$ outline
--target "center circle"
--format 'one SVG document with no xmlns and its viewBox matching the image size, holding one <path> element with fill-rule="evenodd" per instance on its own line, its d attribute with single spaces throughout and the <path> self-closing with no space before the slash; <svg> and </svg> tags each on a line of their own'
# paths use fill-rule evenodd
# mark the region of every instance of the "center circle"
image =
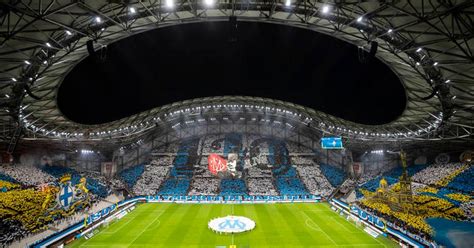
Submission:
<svg viewBox="0 0 474 248">
<path fill-rule="evenodd" d="M 208 222 L 208 227 L 215 232 L 221 234 L 226 234 L 239 233 L 249 231 L 255 229 L 255 222 L 247 217 L 228 215 L 230 216 L 221 217 L 213 219 Z"/>
</svg>

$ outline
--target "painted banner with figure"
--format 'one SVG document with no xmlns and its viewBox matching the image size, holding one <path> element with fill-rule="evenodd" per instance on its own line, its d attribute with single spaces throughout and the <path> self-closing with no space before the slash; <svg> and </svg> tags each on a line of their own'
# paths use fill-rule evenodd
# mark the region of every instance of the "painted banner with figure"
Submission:
<svg viewBox="0 0 474 248">
<path fill-rule="evenodd" d="M 228 169 L 227 164 L 227 160 L 216 154 L 210 154 L 208 157 L 208 168 L 211 173 L 217 176 L 220 173 L 225 173 Z"/>
</svg>

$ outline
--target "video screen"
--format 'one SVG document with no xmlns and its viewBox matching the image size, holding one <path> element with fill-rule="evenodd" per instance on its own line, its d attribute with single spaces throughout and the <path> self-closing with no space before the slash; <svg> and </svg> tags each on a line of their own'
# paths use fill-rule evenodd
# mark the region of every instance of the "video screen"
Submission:
<svg viewBox="0 0 474 248">
<path fill-rule="evenodd" d="M 323 137 L 325 138 L 321 138 L 321 147 L 324 149 L 343 149 L 344 147 L 343 148 L 342 138 L 340 137 Z"/>
</svg>

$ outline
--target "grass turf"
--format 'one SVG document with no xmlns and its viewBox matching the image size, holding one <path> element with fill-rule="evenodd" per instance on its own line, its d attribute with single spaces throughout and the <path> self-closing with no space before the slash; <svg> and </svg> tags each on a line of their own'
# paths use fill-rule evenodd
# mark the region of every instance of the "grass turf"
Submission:
<svg viewBox="0 0 474 248">
<path fill-rule="evenodd" d="M 233 244 L 238 248 L 243 247 L 367 247 L 373 248 L 380 247 L 397 247 L 396 243 L 384 237 L 374 238 L 370 236 L 361 229 L 350 223 L 330 209 L 329 205 L 325 203 L 292 203 L 270 204 L 187 204 L 165 203 L 148 203 L 140 205 L 133 211 L 120 220 L 112 223 L 107 227 L 100 230 L 95 236 L 88 240 L 82 238 L 72 243 L 67 247 L 92 247 L 96 248 L 104 247 L 229 247 Z M 250 232 L 231 235 L 219 235 L 208 229 L 207 224 L 210 219 L 225 216 L 231 214 L 244 216 L 256 221 L 256 228 Z"/>
</svg>

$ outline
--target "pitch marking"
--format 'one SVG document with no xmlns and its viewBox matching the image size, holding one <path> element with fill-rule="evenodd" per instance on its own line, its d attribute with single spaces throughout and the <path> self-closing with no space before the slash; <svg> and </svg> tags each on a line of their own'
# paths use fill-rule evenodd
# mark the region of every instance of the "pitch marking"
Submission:
<svg viewBox="0 0 474 248">
<path fill-rule="evenodd" d="M 357 231 L 353 232 L 355 231 L 349 230 L 346 226 L 345 228 L 344 224 L 340 223 L 338 219 L 336 219 L 340 217 L 336 217 L 332 216 L 330 218 L 334 220 L 334 223 L 338 224 L 339 226 L 343 228 L 346 232 L 354 234 L 360 233 L 362 232 L 357 229 Z"/>
<path fill-rule="evenodd" d="M 306 225 L 307 226 L 312 229 L 319 232 L 320 231 L 322 230 L 310 219 L 306 219 L 305 223 Z"/>
<path fill-rule="evenodd" d="M 318 224 L 313 221 L 313 222 L 321 231 L 329 240 L 333 242 L 333 244 L 337 246 L 338 245 L 337 242 L 336 242 L 321 228 L 320 227 Z M 301 212 L 308 218 L 312 220 L 312 218 L 311 218 L 305 213 L 304 212 L 304 211 Z"/>
<path fill-rule="evenodd" d="M 102 232 L 102 234 L 114 234 L 120 230 L 124 227 L 128 225 L 131 221 L 135 219 L 138 215 L 137 215 L 133 217 L 129 219 L 129 220 L 116 230 L 112 232 Z M 156 212 L 160 217 L 164 212 L 164 210 L 160 210 L 156 211 L 150 211 L 150 212 L 154 213 Z M 149 213 L 147 212 L 141 212 L 144 213 Z"/>
<path fill-rule="evenodd" d="M 160 218 L 160 215 L 157 215 L 153 220 L 153 221 L 143 228 L 143 230 L 128 244 L 127 247 L 131 246 L 147 229 L 150 226 L 158 219 L 159 216 Z"/>
<path fill-rule="evenodd" d="M 157 224 L 156 225 L 155 223 L 156 227 L 146 230 L 147 231 L 153 231 L 157 230 L 160 226 L 161 223 L 160 220 L 157 220 Z"/>
</svg>

